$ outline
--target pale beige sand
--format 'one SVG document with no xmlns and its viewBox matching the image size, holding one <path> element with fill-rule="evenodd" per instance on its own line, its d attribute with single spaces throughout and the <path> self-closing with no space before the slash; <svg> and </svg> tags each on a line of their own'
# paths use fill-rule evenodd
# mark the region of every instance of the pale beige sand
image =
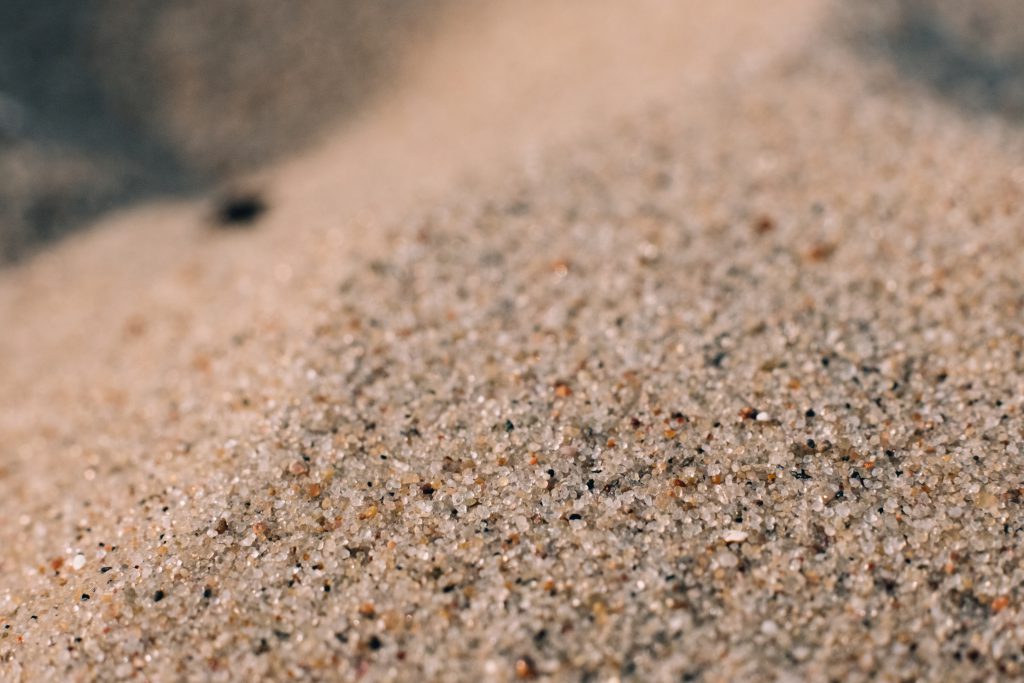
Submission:
<svg viewBox="0 0 1024 683">
<path fill-rule="evenodd" d="M 964 112 L 890 66 L 844 43 L 824 2 L 792 0 L 764 5 L 734 2 L 496 4 L 454 20 L 411 70 L 401 91 L 306 155 L 261 173 L 273 210 L 256 231 L 220 235 L 205 229 L 206 206 L 148 206 L 123 214 L 0 277 L 1 536 L 0 667 L 14 680 L 513 680 L 989 680 L 1021 676 L 1021 324 L 1021 135 L 1011 122 Z"/>
</svg>

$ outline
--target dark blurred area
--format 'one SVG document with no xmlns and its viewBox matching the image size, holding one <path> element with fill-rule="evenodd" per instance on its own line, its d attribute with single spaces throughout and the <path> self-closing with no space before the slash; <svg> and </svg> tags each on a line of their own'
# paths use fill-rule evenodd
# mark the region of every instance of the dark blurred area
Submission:
<svg viewBox="0 0 1024 683">
<path fill-rule="evenodd" d="M 242 0 L 6 0 L 0 3 L 0 210 L 0 264 L 17 259 L 110 208 L 145 197 L 194 193 L 311 142 L 324 125 L 355 112 L 385 84 L 414 35 L 425 30 L 440 0 L 306 0 L 301 3 Z"/>
<path fill-rule="evenodd" d="M 992 114 L 1013 122 L 1024 121 L 1024 3 L 1017 0 L 872 0 L 862 3 L 842 3 L 837 6 L 846 26 L 862 49 L 895 65 L 902 75 L 924 85 L 968 114 Z"/>
</svg>

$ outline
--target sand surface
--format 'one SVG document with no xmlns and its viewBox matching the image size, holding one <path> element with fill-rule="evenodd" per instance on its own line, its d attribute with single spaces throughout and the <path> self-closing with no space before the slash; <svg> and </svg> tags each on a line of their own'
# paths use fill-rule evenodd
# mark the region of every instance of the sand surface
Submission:
<svg viewBox="0 0 1024 683">
<path fill-rule="evenodd" d="M 997 680 L 1023 676 L 1021 404 L 1024 141 L 1014 119 L 998 108 L 971 110 L 856 36 L 877 26 L 820 0 L 604 3 L 495 3 L 453 14 L 404 73 L 396 93 L 339 127 L 311 150 L 253 175 L 272 208 L 253 230 L 213 231 L 204 201 L 151 203 L 116 215 L 25 263 L 0 273 L 0 678 L 14 680 L 812 680 Z"/>
<path fill-rule="evenodd" d="M 7 0 L 0 5 L 0 174 L 0 266 L 21 258 L 96 218 L 97 214 L 159 196 L 196 197 L 236 173 L 295 153 L 316 141 L 323 130 L 396 92 L 392 86 L 404 61 L 414 56 L 456 9 L 444 0 L 306 0 L 300 12 L 284 3 L 255 3 L 250 0 L 223 0 L 213 3 L 190 0 L 50 0 Z"/>
</svg>

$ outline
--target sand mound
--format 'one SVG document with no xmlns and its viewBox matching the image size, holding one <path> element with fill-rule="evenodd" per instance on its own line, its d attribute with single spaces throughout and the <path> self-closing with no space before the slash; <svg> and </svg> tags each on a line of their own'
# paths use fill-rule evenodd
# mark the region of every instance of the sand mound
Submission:
<svg viewBox="0 0 1024 683">
<path fill-rule="evenodd" d="M 977 116 L 894 63 L 845 40 L 818 3 L 787 2 L 752 21 L 730 4 L 692 3 L 625 16 L 613 6 L 590 11 L 587 37 L 565 44 L 564 20 L 537 5 L 493 10 L 451 30 L 443 46 L 478 57 L 473 79 L 452 86 L 462 97 L 443 100 L 447 49 L 439 49 L 408 92 L 314 154 L 265 177 L 275 202 L 259 230 L 228 235 L 199 232 L 199 206 L 145 208 L 5 276 L 0 311 L 27 321 L 4 339 L 0 425 L 2 542 L 0 666 L 25 679 L 310 680 L 955 680 L 1021 676 L 1021 385 L 1021 132 L 996 110 Z M 621 37 L 641 28 L 658 36 L 637 49 L 623 78 L 589 76 Z M 583 67 L 571 97 L 544 99 L 546 60 Z M 132 261 L 144 222 L 167 252 Z M 523 53 L 485 48 L 506 46 L 542 16 L 549 18 Z M 570 125 L 601 101 L 614 116 L 582 129 Z M 509 92 L 533 94 L 510 112 L 491 105 Z M 509 125 L 474 128 L 474 114 Z M 419 130 L 429 120 L 448 120 L 454 127 Z M 417 182 L 433 168 L 438 185 Z"/>
</svg>

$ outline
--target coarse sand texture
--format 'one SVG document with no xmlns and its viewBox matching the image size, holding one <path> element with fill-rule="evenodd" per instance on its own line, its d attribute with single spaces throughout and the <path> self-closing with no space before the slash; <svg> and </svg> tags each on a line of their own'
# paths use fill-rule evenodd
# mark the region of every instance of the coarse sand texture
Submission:
<svg viewBox="0 0 1024 683">
<path fill-rule="evenodd" d="M 730 681 L 995 681 L 1024 677 L 1023 416 L 1024 143 L 1013 121 L 965 112 L 890 66 L 831 36 L 817 36 L 795 51 L 742 63 L 726 78 L 678 87 L 590 131 L 543 145 L 524 162 L 504 162 L 387 214 L 360 214 L 375 236 L 353 257 L 346 229 L 322 214 L 277 243 L 259 233 L 233 233 L 129 304 L 114 294 L 117 346 L 47 384 L 49 414 L 15 369 L 2 392 L 0 498 L 0 680 Z M 189 283 L 231 283 L 232 259 L 267 265 L 243 280 L 234 299 Z M 35 301 L 5 281 L 3 315 Z M 60 262 L 51 260 L 10 276 L 28 279 Z M 269 220 L 291 220 L 272 198 Z"/>
</svg>

